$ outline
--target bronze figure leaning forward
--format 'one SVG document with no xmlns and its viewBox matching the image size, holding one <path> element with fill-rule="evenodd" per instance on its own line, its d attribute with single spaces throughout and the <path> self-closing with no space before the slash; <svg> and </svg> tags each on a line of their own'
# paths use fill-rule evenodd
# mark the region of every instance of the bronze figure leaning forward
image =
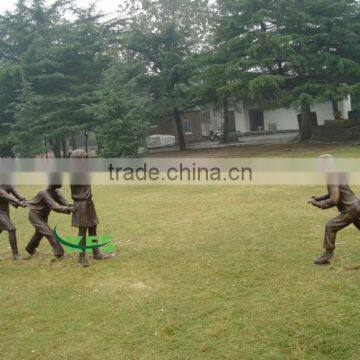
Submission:
<svg viewBox="0 0 360 360">
<path fill-rule="evenodd" d="M 47 238 L 53 250 L 54 255 L 56 259 L 62 259 L 64 255 L 64 250 L 61 245 L 56 240 L 53 234 L 53 231 L 48 224 L 48 219 L 49 215 L 52 210 L 59 213 L 67 214 L 76 211 L 76 207 L 67 203 L 65 199 L 62 195 L 59 190 L 63 186 L 59 184 L 60 185 L 50 185 L 45 189 L 39 192 L 32 200 L 27 203 L 30 210 L 29 213 L 29 217 L 30 223 L 35 227 L 35 232 L 28 244 L 26 250 L 32 257 L 35 253 L 43 237 Z"/>
<path fill-rule="evenodd" d="M 360 231 L 360 201 L 359 199 L 346 182 L 345 174 L 329 174 L 328 177 L 327 194 L 323 196 L 313 196 L 309 202 L 316 207 L 323 209 L 327 209 L 337 207 L 339 211 L 339 215 L 332 219 L 326 224 L 324 240 L 323 246 L 325 250 L 324 254 L 317 258 L 314 263 L 318 265 L 322 265 L 329 264 L 334 255 L 336 238 L 337 233 L 341 230 L 352 224 L 354 224 Z"/>
</svg>

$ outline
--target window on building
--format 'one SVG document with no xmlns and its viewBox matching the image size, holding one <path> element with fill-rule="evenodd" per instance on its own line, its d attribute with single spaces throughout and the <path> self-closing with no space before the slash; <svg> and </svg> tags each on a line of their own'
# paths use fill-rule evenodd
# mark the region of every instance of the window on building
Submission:
<svg viewBox="0 0 360 360">
<path fill-rule="evenodd" d="M 182 121 L 183 127 L 183 131 L 186 133 L 192 133 L 192 125 L 191 120 L 187 119 L 185 119 Z"/>
</svg>

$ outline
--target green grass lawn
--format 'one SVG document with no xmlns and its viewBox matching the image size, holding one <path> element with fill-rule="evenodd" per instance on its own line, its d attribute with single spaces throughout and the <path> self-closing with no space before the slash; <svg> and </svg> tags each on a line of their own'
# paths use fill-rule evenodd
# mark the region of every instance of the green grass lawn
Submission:
<svg viewBox="0 0 360 360">
<path fill-rule="evenodd" d="M 0 262 L 0 359 L 322 359 L 360 359 L 360 343 L 360 234 L 353 226 L 343 231 L 338 238 L 337 255 L 333 265 L 321 268 L 313 265 L 313 258 L 321 253 L 324 223 L 335 214 L 335 210 L 321 211 L 307 205 L 306 200 L 311 195 L 324 192 L 324 187 L 193 187 L 93 187 L 94 197 L 101 224 L 98 234 L 112 236 L 120 253 L 110 261 L 92 262 L 89 268 L 81 270 L 75 258 L 69 258 L 60 263 L 51 264 L 51 250 L 45 238 L 42 243 L 39 256 L 29 261 L 14 263 L 7 259 Z M 17 227 L 22 252 L 33 230 L 27 219 L 27 210 L 12 210 L 12 217 Z M 51 214 L 50 224 L 58 226 L 62 234 L 76 234 L 76 230 L 71 228 L 69 215 Z M 0 240 L 0 254 L 10 257 L 7 234 L 2 233 Z M 18 188 L 29 198 L 35 194 L 37 187 Z M 69 199 L 69 191 L 66 187 L 63 192 Z"/>
<path fill-rule="evenodd" d="M 247 145 L 229 146 L 221 148 L 205 149 L 194 150 L 190 149 L 184 152 L 182 151 L 171 150 L 153 152 L 147 155 L 147 157 L 301 157 L 316 157 L 322 154 L 329 153 L 341 158 L 341 157 L 360 158 L 360 145 L 343 144 L 311 143 L 294 143 L 288 143 L 269 145 Z"/>
</svg>

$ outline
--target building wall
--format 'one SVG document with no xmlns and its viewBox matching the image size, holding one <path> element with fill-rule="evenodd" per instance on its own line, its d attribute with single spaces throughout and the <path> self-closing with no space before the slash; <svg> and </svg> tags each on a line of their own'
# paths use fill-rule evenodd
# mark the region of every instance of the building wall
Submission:
<svg viewBox="0 0 360 360">
<path fill-rule="evenodd" d="M 185 132 L 185 138 L 187 142 L 200 142 L 202 139 L 202 130 L 201 126 L 202 120 L 202 115 L 201 111 L 188 111 L 182 115 L 182 121 L 190 121 L 191 123 L 191 132 Z M 175 123 L 175 121 L 172 122 Z"/>
<path fill-rule="evenodd" d="M 210 125 L 210 130 L 214 131 L 215 133 L 221 130 L 222 127 L 223 115 L 221 111 L 222 110 L 218 110 L 212 105 L 209 106 L 210 110 L 210 114 L 211 118 Z"/>
<path fill-rule="evenodd" d="M 312 112 L 316 112 L 317 116 L 318 125 L 324 125 L 325 120 L 334 120 L 333 110 L 331 102 L 326 102 L 322 104 L 317 104 L 311 107 Z"/>
<path fill-rule="evenodd" d="M 339 109 L 342 113 L 344 119 L 348 119 L 348 113 L 352 110 L 352 106 L 351 97 L 349 94 L 348 97 L 343 101 L 339 102 Z"/>
<path fill-rule="evenodd" d="M 264 120 L 265 130 L 269 130 L 271 123 L 276 123 L 277 130 L 298 130 L 298 116 L 299 112 L 295 109 L 291 108 L 279 108 L 281 109 L 270 110 L 264 111 Z M 316 112 L 317 116 L 318 125 L 324 125 L 325 120 L 334 119 L 333 115 L 333 111 L 331 102 L 327 102 L 322 104 L 318 104 L 311 107 L 311 112 Z"/>
<path fill-rule="evenodd" d="M 245 107 L 241 104 L 237 104 L 239 105 L 235 108 L 235 113 L 236 127 L 238 132 L 248 132 L 250 127 L 249 122 L 249 113 Z"/>
<path fill-rule="evenodd" d="M 264 124 L 265 130 L 269 130 L 270 124 L 275 122 L 278 130 L 298 130 L 298 110 L 291 108 L 278 108 L 280 109 L 264 110 Z M 238 132 L 249 132 L 250 130 L 249 111 L 240 103 L 236 107 L 228 109 L 236 111 L 235 112 L 236 127 Z M 334 120 L 332 105 L 331 101 L 321 104 L 317 104 L 311 107 L 311 111 L 316 112 L 319 125 L 324 125 L 325 120 Z M 339 102 L 339 109 L 342 113 L 343 118 L 348 119 L 348 113 L 351 109 L 351 99 L 349 97 Z M 222 115 L 221 111 L 215 111 L 213 108 L 211 120 L 212 126 L 221 129 L 222 125 Z"/>
<path fill-rule="evenodd" d="M 277 130 L 298 130 L 299 126 L 298 124 L 297 111 L 293 109 L 279 108 L 281 109 L 270 110 L 264 111 L 264 122 L 265 130 L 269 130 L 271 123 L 276 123 Z"/>
<path fill-rule="evenodd" d="M 191 131 L 185 133 L 185 138 L 186 142 L 200 142 L 209 135 L 210 130 L 216 132 L 222 130 L 223 120 L 223 115 L 222 110 L 218 110 L 211 104 L 206 107 L 206 112 L 209 112 L 210 122 L 205 124 L 203 111 L 197 110 L 185 112 L 182 116 L 183 122 L 187 121 L 191 123 Z M 264 110 L 264 130 L 269 130 L 271 123 L 276 123 L 277 130 L 298 130 L 298 110 L 291 108 L 281 108 L 272 110 Z M 240 103 L 235 106 L 229 108 L 229 111 L 234 111 L 236 128 L 237 132 L 241 132 L 245 133 L 250 131 L 249 111 Z M 330 101 L 312 106 L 311 111 L 316 112 L 319 125 L 323 125 L 326 120 L 334 119 L 332 105 Z M 167 120 L 157 126 L 153 126 L 150 130 L 151 134 L 156 134 L 171 135 L 175 136 L 177 142 L 177 133 L 174 119 Z M 351 109 L 351 101 L 350 96 L 339 103 L 339 109 L 342 113 L 343 118 L 348 119 L 348 113 Z"/>
<path fill-rule="evenodd" d="M 241 103 L 234 107 L 229 107 L 229 111 L 234 111 L 235 115 L 235 122 L 237 131 L 247 132 L 249 127 L 249 117 L 248 112 L 247 110 L 243 108 L 242 104 Z M 216 110 L 212 105 L 211 107 L 211 130 L 215 131 L 216 132 L 222 129 L 223 121 L 223 114 L 222 110 Z"/>
<path fill-rule="evenodd" d="M 189 143 L 194 142 L 199 142 L 202 140 L 201 127 L 201 115 L 202 115 L 200 111 L 190 111 L 182 114 L 182 121 L 190 121 L 191 125 L 191 132 L 184 132 L 185 137 L 185 141 Z M 164 121 L 159 124 L 150 127 L 150 135 L 171 135 L 175 136 L 177 144 L 178 142 L 178 138 L 176 126 L 174 119 L 169 119 L 168 121 Z"/>
</svg>

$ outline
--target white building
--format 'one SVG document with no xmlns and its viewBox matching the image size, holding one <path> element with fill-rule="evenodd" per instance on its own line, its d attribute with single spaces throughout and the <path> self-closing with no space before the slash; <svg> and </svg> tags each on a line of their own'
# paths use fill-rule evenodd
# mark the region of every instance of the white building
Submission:
<svg viewBox="0 0 360 360">
<path fill-rule="evenodd" d="M 241 103 L 233 107 L 229 108 L 229 131 L 233 133 L 237 132 L 245 133 L 253 131 L 274 131 L 295 130 L 299 130 L 298 110 L 291 108 L 283 108 L 268 110 L 245 108 Z M 202 136 L 206 137 L 209 136 L 210 130 L 216 132 L 222 129 L 223 117 L 222 111 L 217 111 L 212 105 L 208 105 L 208 111 L 204 113 L 202 124 Z M 311 110 L 316 116 L 317 125 L 324 125 L 325 120 L 334 120 L 332 103 L 330 101 L 312 106 Z M 351 99 L 349 95 L 348 97 L 338 103 L 338 107 L 344 119 L 348 119 L 348 112 L 351 111 Z"/>
</svg>

